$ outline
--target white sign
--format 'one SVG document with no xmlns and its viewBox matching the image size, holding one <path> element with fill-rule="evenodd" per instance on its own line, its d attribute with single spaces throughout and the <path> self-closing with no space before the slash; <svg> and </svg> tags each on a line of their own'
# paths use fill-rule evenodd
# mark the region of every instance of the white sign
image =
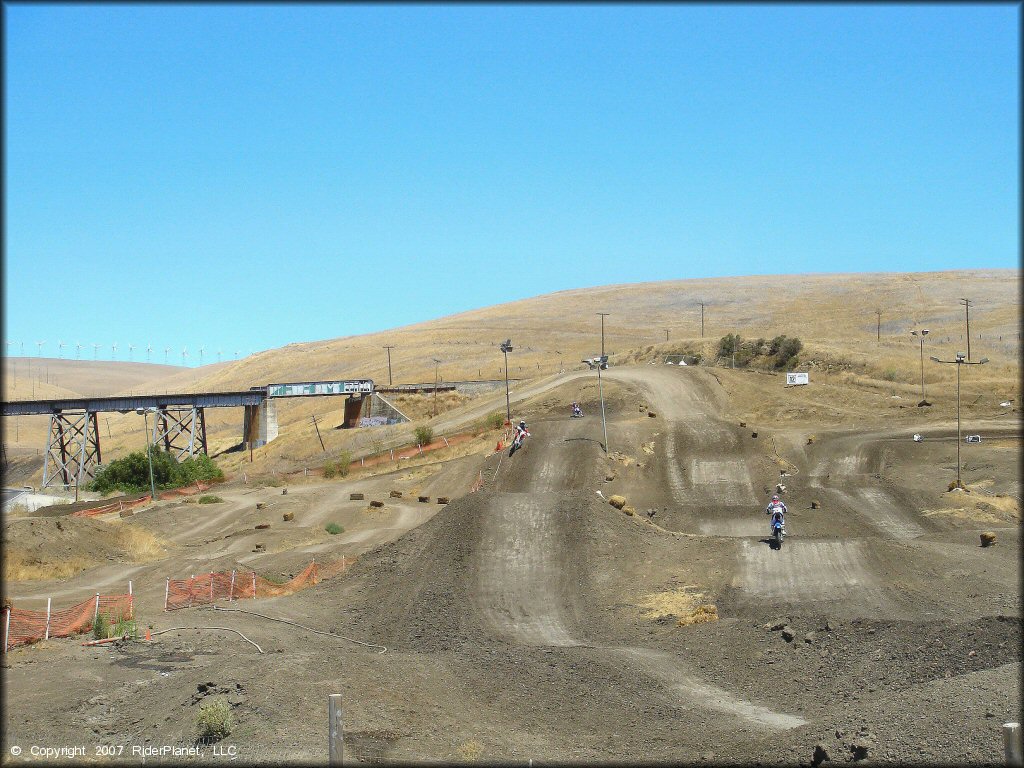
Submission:
<svg viewBox="0 0 1024 768">
<path fill-rule="evenodd" d="M 807 385 L 809 382 L 809 373 L 803 372 L 791 373 L 786 373 L 787 379 L 787 386 L 798 385 Z"/>
</svg>

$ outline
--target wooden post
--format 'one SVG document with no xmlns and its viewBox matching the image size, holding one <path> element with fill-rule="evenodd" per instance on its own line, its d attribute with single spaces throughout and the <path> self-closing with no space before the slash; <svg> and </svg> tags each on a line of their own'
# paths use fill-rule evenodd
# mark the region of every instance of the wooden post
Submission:
<svg viewBox="0 0 1024 768">
<path fill-rule="evenodd" d="M 44 639 L 48 639 L 49 635 L 50 626 L 51 606 L 51 599 L 53 598 L 48 598 L 46 623 L 45 634 Z"/>
<path fill-rule="evenodd" d="M 1019 722 L 1003 723 L 1004 758 L 1006 766 L 1015 766 L 1019 767 L 1024 765 L 1024 755 L 1022 755 L 1022 734 Z"/>
<path fill-rule="evenodd" d="M 343 717 L 342 694 L 329 694 L 329 766 L 341 766 L 343 762 Z"/>
<path fill-rule="evenodd" d="M 128 583 L 129 607 L 129 618 L 134 618 L 133 603 L 133 593 L 132 582 L 130 579 Z"/>
<path fill-rule="evenodd" d="M 165 601 L 164 610 L 166 611 L 168 606 L 169 590 L 169 577 L 166 577 L 165 592 Z"/>
</svg>

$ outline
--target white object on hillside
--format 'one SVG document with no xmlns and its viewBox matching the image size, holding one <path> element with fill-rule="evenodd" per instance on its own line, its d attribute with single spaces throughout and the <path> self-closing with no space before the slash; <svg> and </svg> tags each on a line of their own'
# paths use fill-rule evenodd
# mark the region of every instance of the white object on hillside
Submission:
<svg viewBox="0 0 1024 768">
<path fill-rule="evenodd" d="M 791 372 L 786 374 L 786 386 L 805 385 L 809 384 L 809 374 L 806 372 Z"/>
<path fill-rule="evenodd" d="M 1005 401 L 1000 403 L 1000 406 L 1005 408 L 1006 407 L 1011 407 L 1012 403 L 1011 401 Z"/>
<path fill-rule="evenodd" d="M 981 443 L 982 439 L 981 435 L 968 435 L 964 437 L 965 442 L 970 443 Z"/>
<path fill-rule="evenodd" d="M 914 442 L 922 442 L 923 438 L 921 434 L 914 434 L 913 438 Z"/>
</svg>

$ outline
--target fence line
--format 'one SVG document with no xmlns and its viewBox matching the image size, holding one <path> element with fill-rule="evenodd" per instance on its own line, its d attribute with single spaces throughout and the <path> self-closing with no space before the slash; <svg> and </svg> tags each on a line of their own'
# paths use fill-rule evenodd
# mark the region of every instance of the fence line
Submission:
<svg viewBox="0 0 1024 768">
<path fill-rule="evenodd" d="M 139 506 L 149 503 L 153 498 L 148 494 L 131 501 L 119 500 L 106 505 L 75 511 L 72 515 L 80 517 L 88 517 L 126 510 L 133 510 Z M 187 496 L 202 492 L 209 489 L 211 485 L 197 481 L 192 485 L 160 492 L 156 496 L 161 500 L 173 500 L 181 496 Z"/>
<path fill-rule="evenodd" d="M 4 651 L 16 646 L 25 645 L 53 637 L 65 637 L 91 631 L 101 613 L 111 625 L 121 620 L 134 618 L 134 596 L 130 593 L 104 596 L 98 593 L 84 601 L 62 610 L 52 610 L 52 603 L 49 597 L 47 611 L 35 611 L 6 606 Z"/>
</svg>

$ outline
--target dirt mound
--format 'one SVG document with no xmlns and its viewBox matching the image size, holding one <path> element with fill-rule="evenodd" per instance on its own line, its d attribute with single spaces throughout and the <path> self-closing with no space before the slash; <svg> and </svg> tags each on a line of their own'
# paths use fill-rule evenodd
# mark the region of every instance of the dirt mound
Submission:
<svg viewBox="0 0 1024 768">
<path fill-rule="evenodd" d="M 64 578 L 87 568 L 110 561 L 140 563 L 164 557 L 167 551 L 166 543 L 141 527 L 130 522 L 105 522 L 93 519 L 66 516 L 58 518 L 24 519 L 9 522 L 4 528 L 4 580 L 11 581 Z"/>
</svg>

